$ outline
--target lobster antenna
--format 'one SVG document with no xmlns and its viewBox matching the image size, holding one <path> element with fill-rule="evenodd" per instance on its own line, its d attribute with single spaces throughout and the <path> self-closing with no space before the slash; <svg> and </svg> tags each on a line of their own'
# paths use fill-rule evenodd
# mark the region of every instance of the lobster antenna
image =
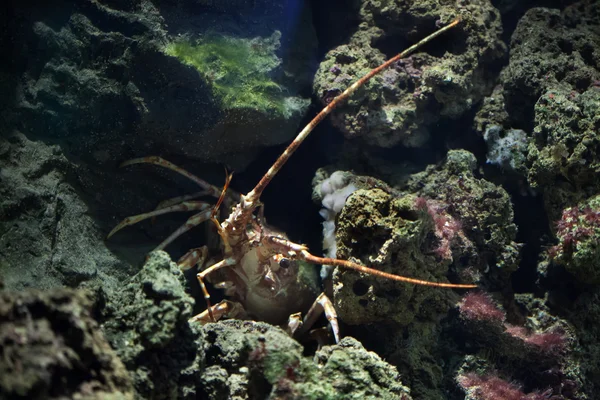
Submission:
<svg viewBox="0 0 600 400">
<path fill-rule="evenodd" d="M 358 271 L 370 275 L 381 277 L 389 280 L 393 280 L 417 285 L 435 287 L 461 289 L 468 289 L 477 288 L 478 286 L 474 284 L 460 284 L 436 282 L 413 278 L 388 273 L 345 260 L 331 258 L 327 258 L 315 256 L 305 250 L 301 252 L 301 257 L 308 262 L 315 264 L 328 265 Z"/>
<path fill-rule="evenodd" d="M 349 87 L 343 92 L 337 96 L 312 119 L 289 145 L 261 179 L 254 189 L 245 196 L 246 204 L 252 207 L 256 205 L 262 193 L 266 187 L 287 161 L 317 125 L 340 104 L 373 77 L 400 59 L 404 58 L 411 54 L 421 47 L 457 25 L 461 22 L 459 17 L 449 24 L 441 28 L 372 70 Z"/>
<path fill-rule="evenodd" d="M 328 265 L 358 271 L 369 275 L 376 276 L 391 280 L 408 283 L 416 285 L 445 288 L 468 289 L 477 288 L 478 286 L 474 284 L 459 284 L 439 282 L 435 282 L 388 273 L 372 268 L 367 267 L 347 260 L 316 256 L 310 253 L 305 245 L 293 243 L 285 239 L 276 236 L 272 236 L 268 238 L 274 245 L 286 250 L 290 253 L 298 254 L 298 258 L 307 262 L 314 264 Z"/>
</svg>

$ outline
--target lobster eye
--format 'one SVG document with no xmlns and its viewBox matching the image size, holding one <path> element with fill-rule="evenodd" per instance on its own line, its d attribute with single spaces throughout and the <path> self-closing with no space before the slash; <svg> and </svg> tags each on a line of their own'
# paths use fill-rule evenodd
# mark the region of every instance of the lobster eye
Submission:
<svg viewBox="0 0 600 400">
<path fill-rule="evenodd" d="M 282 268 L 286 269 L 290 267 L 290 259 L 286 258 L 282 258 L 279 262 L 279 266 Z"/>
</svg>

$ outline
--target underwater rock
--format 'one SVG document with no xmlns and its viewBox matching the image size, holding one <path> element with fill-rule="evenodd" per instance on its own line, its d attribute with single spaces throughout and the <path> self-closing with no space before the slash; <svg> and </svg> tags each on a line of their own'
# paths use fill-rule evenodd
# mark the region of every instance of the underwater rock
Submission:
<svg viewBox="0 0 600 400">
<path fill-rule="evenodd" d="M 567 92 L 574 91 L 578 95 L 594 86 L 594 82 L 600 79 L 600 73 L 594 60 L 593 49 L 597 48 L 599 42 L 598 29 L 600 24 L 595 3 L 587 1 L 579 1 L 561 11 L 557 9 L 535 8 L 529 9 L 520 20 L 512 36 L 510 45 L 511 49 L 509 63 L 502 72 L 501 78 L 506 107 L 512 121 L 528 128 L 532 126 L 535 105 L 541 96 L 551 90 L 560 89 Z"/>
<path fill-rule="evenodd" d="M 529 144 L 528 161 L 529 169 L 528 180 L 531 186 L 543 193 L 545 207 L 551 221 L 558 221 L 563 208 L 585 200 L 590 195 L 600 192 L 600 181 L 597 176 L 600 163 L 600 138 L 598 134 L 598 126 L 600 126 L 600 88 L 593 87 L 580 93 L 562 88 L 552 89 L 542 95 L 535 104 L 535 127 L 533 133 L 534 140 Z"/>
<path fill-rule="evenodd" d="M 260 322 L 230 320 L 204 326 L 206 363 L 207 367 L 201 379 L 207 399 L 299 399 L 314 400 L 371 399 L 410 400 L 409 390 L 401 384 L 398 372 L 374 353 L 366 351 L 360 343 L 349 337 L 342 339 L 339 344 L 324 347 L 315 354 L 314 361 L 302 355 L 302 347 L 279 328 Z"/>
<path fill-rule="evenodd" d="M 409 389 L 400 382 L 401 377 L 396 368 L 384 361 L 376 354 L 365 350 L 361 343 L 349 336 L 341 340 L 339 344 L 324 347 L 316 353 L 315 360 L 321 373 L 321 380 L 326 382 L 332 386 L 333 392 L 337 394 L 329 397 L 335 399 L 387 399 L 410 400 Z M 338 376 L 345 376 L 339 381 Z"/>
<path fill-rule="evenodd" d="M 75 287 L 85 281 L 100 281 L 104 287 L 114 287 L 131 272 L 131 267 L 125 262 L 117 258 L 105 247 L 100 229 L 90 214 L 90 209 L 78 190 L 77 165 L 67 160 L 58 146 L 28 139 L 23 134 L 17 132 L 0 136 L 0 272 L 7 288 L 17 290 L 29 287 L 44 289 L 63 286 Z"/>
<path fill-rule="evenodd" d="M 504 55 L 505 48 L 499 37 L 502 31 L 500 16 L 488 0 L 463 1 L 457 10 L 454 4 L 441 6 L 434 1 L 409 1 L 383 2 L 363 1 L 360 10 L 360 25 L 348 42 L 330 51 L 320 66 L 315 78 L 314 91 L 324 105 L 356 80 L 378 64 L 422 38 L 439 24 L 444 25 L 459 15 L 463 20 L 460 26 L 445 34 L 440 51 L 432 48 L 427 52 L 421 52 L 402 60 L 366 84 L 365 88 L 332 112 L 332 123 L 349 138 L 362 137 L 367 143 L 384 147 L 390 147 L 399 143 L 411 147 L 423 146 L 429 138 L 429 129 L 437 123 L 441 117 L 459 117 L 469 110 L 491 90 L 493 83 L 486 71 Z"/>
<path fill-rule="evenodd" d="M 109 345 L 96 322 L 91 316 L 92 302 L 85 292 L 68 289 L 55 289 L 43 292 L 34 290 L 16 291 L 0 291 L 0 399 L 38 399 L 125 400 L 134 398 L 131 381 L 124 366 Z"/>
<path fill-rule="evenodd" d="M 67 1 L 60 8 L 49 4 L 44 7 L 32 7 L 22 4 L 17 9 L 22 17 L 22 24 L 14 35 L 20 49 L 31 49 L 30 53 L 23 51 L 18 56 L 17 63 L 22 63 L 18 101 L 15 108 L 17 125 L 27 132 L 55 141 L 63 139 L 63 144 L 69 144 L 73 150 L 90 150 L 106 139 L 120 137 L 147 113 L 147 100 L 140 91 L 141 82 L 135 76 L 140 70 L 140 54 L 146 54 L 158 45 L 165 37 L 160 16 L 150 6 L 144 11 L 125 5 L 124 9 L 114 9 L 99 2 L 87 1 L 79 2 L 77 6 Z"/>
<path fill-rule="evenodd" d="M 555 366 L 558 362 L 563 360 L 569 349 L 569 343 L 573 343 L 575 338 L 567 332 L 573 331 L 567 322 L 550 313 L 548 308 L 543 299 L 536 299 L 531 296 L 523 295 L 516 295 L 517 300 L 524 310 L 528 310 L 531 314 L 526 317 L 523 325 L 512 324 L 507 322 L 507 315 L 488 294 L 480 292 L 468 292 L 458 304 L 459 313 L 463 322 L 459 327 L 470 333 L 464 337 L 468 340 L 477 340 L 479 346 L 483 346 L 488 350 L 492 349 L 503 356 L 505 362 L 514 362 L 520 364 L 529 364 L 538 368 L 550 368 Z"/>
<path fill-rule="evenodd" d="M 593 398 L 595 394 L 600 393 L 600 382 L 597 378 L 600 374 L 600 336 L 600 326 L 597 322 L 600 318 L 600 287 L 596 286 L 581 294 L 570 308 L 574 311 L 569 315 L 569 322 L 573 324 L 579 340 L 574 353 L 582 361 L 579 366 L 579 370 L 573 369 L 573 373 L 578 373 L 579 378 L 582 382 L 580 386 L 582 391 L 588 394 L 589 398 Z"/>
<path fill-rule="evenodd" d="M 516 294 L 506 313 L 497 306 L 491 296 L 478 292 L 471 292 L 458 304 L 461 320 L 454 328 L 464 341 L 460 344 L 466 351 L 457 375 L 457 380 L 469 398 L 494 399 L 494 394 L 524 391 L 532 394 L 528 397 L 523 396 L 519 398 L 543 399 L 547 398 L 568 399 L 583 399 L 584 378 L 581 373 L 583 365 L 579 354 L 581 350 L 573 324 L 552 312 L 549 297 L 539 298 L 529 294 Z M 478 392 L 471 389 L 476 387 L 481 387 L 481 397 L 473 396 Z M 516 386 L 522 382 L 526 382 L 525 386 Z"/>
<path fill-rule="evenodd" d="M 135 389 L 138 395 L 145 399 L 194 399 L 199 385 L 203 353 L 199 351 L 202 341 L 202 334 L 191 326 L 187 320 L 192 317 L 193 300 L 184 290 L 184 275 L 164 251 L 152 252 L 142 270 L 119 292 L 101 294 L 106 305 L 103 311 L 103 331 L 131 375 Z"/>
<path fill-rule="evenodd" d="M 337 218 L 344 206 L 349 196 L 358 189 L 368 189 L 380 188 L 389 193 L 393 193 L 393 189 L 382 181 L 369 177 L 357 175 L 351 172 L 338 170 L 330 173 L 325 168 L 321 168 L 316 172 L 312 182 L 313 191 L 312 196 L 313 201 L 322 207 L 319 213 L 324 220 L 323 224 L 323 249 L 327 257 L 333 258 L 337 258 L 337 248 L 335 231 Z M 329 278 L 334 267 L 328 266 L 322 266 L 321 271 L 321 279 Z"/>
<path fill-rule="evenodd" d="M 478 162 L 471 153 L 461 150 L 450 150 L 444 163 L 429 166 L 425 171 L 411 175 L 405 184 L 394 188 L 372 177 L 358 176 L 345 171 L 344 176 L 358 189 L 349 196 L 335 221 L 337 253 L 339 258 L 352 260 L 373 268 L 413 278 L 443 282 L 449 280 L 467 282 L 479 282 L 485 285 L 509 287 L 511 274 L 518 267 L 520 246 L 515 240 L 517 232 L 509 195 L 504 189 L 479 177 L 474 169 Z M 452 336 L 446 338 L 444 328 L 453 318 L 449 315 L 459 298 L 455 291 L 390 281 L 337 268 L 332 279 L 333 299 L 340 321 L 352 326 L 342 326 L 342 334 L 353 335 L 397 366 L 415 398 L 444 399 L 444 387 L 452 387 L 456 383 L 447 379 L 448 365 L 456 356 Z M 329 174 L 320 169 L 313 181 L 313 199 L 320 200 L 319 189 Z"/>
<path fill-rule="evenodd" d="M 86 0 L 82 2 L 68 2 L 53 10 L 21 4 L 18 9 L 23 21 L 14 27 L 19 49 L 33 49 L 30 54 L 23 50 L 15 61 L 21 65 L 15 114 L 11 118 L 21 130 L 60 144 L 89 163 L 113 164 L 133 154 L 170 153 L 205 162 L 227 163 L 239 170 L 246 166 L 262 147 L 281 143 L 293 137 L 310 100 L 297 94 L 309 86 L 316 41 L 307 7 L 300 7 L 293 17 L 305 23 L 290 25 L 279 2 L 266 1 L 244 2 L 243 11 L 232 2 L 215 6 L 170 2 L 154 3 L 148 0 L 132 3 L 101 2 Z M 228 52 L 218 60 L 225 50 L 220 39 L 207 57 L 196 60 L 211 66 L 211 77 L 169 55 L 169 46 L 179 42 L 228 38 L 247 51 Z M 247 85 L 252 74 L 250 61 L 261 58 L 277 60 L 254 85 Z M 264 91 L 278 100 L 273 102 L 256 102 L 258 91 Z M 258 103 L 274 105 L 278 107 L 257 107 Z M 260 15 L 261 23 L 257 24 L 252 15 Z M 219 95 L 225 87 L 230 96 Z M 277 34 L 282 40 L 270 40 Z"/>
<path fill-rule="evenodd" d="M 484 101 L 476 119 L 475 129 L 482 135 L 494 126 L 500 126 L 506 133 L 515 128 L 524 130 L 528 136 L 528 145 L 525 162 L 517 169 L 519 174 L 525 177 L 531 188 L 530 192 L 544 195 L 545 208 L 550 221 L 557 221 L 565 208 L 577 204 L 600 190 L 596 177 L 600 151 L 597 129 L 600 112 L 600 68 L 594 49 L 600 44 L 600 17 L 594 2 L 580 1 L 561 9 L 533 8 L 527 11 L 520 20 L 511 38 L 509 63 L 502 71 L 498 88 Z"/>
<path fill-rule="evenodd" d="M 446 211 L 460 223 L 464 233 L 476 250 L 454 258 L 454 262 L 463 268 L 471 267 L 484 274 L 486 279 L 505 281 L 518 265 L 521 245 L 516 242 L 517 227 L 514 221 L 513 208 L 510 197 L 505 189 L 479 177 L 475 169 L 476 160 L 472 153 L 464 150 L 450 150 L 445 161 L 439 165 L 430 165 L 425 171 L 412 175 L 407 185 L 401 188 L 405 192 L 414 193 L 425 198 L 437 201 L 444 205 Z"/>
<path fill-rule="evenodd" d="M 342 334 L 356 335 L 364 343 L 397 366 L 415 398 L 442 399 L 442 382 L 444 378 L 434 350 L 443 339 L 440 335 L 439 320 L 458 299 L 453 291 L 436 288 L 429 288 L 363 275 L 337 268 L 332 277 L 333 302 L 341 322 L 353 326 L 342 326 Z M 350 259 L 376 269 L 411 277 L 445 282 L 450 260 L 434 255 L 434 251 L 439 245 L 438 239 L 434 238 L 435 224 L 432 216 L 417 206 L 417 196 L 401 194 L 376 178 L 355 175 L 344 172 L 350 183 L 358 188 L 347 200 L 343 209 L 336 219 L 337 257 L 344 259 Z M 320 170 L 313 182 L 316 189 L 314 195 L 315 199 L 320 199 L 318 188 L 325 182 L 326 172 Z M 450 246 L 460 253 L 460 238 Z"/>
<path fill-rule="evenodd" d="M 338 258 L 353 260 L 370 267 L 387 272 L 419 279 L 438 281 L 444 281 L 450 262 L 437 257 L 433 253 L 434 247 L 427 249 L 432 241 L 428 236 L 433 230 L 433 223 L 428 215 L 418 210 L 415 196 L 395 197 L 379 189 L 367 190 L 360 189 L 353 193 L 348 199 L 337 221 L 336 237 Z M 333 275 L 333 301 L 340 319 L 349 324 L 365 324 L 384 321 L 405 326 L 412 322 L 417 313 L 423 318 L 433 318 L 446 312 L 455 299 L 453 292 L 391 281 L 372 276 L 363 276 L 352 271 L 337 268 Z"/>
<path fill-rule="evenodd" d="M 485 97 L 478 107 L 473 123 L 473 130 L 483 137 L 487 129 L 492 126 L 498 126 L 504 128 L 510 125 L 508 112 L 506 110 L 502 86 L 498 85 L 493 90 L 491 94 Z"/>
<path fill-rule="evenodd" d="M 556 227 L 557 244 L 548 250 L 551 260 L 555 263 L 562 266 L 582 283 L 600 284 L 600 194 L 576 206 L 565 209 Z"/>
</svg>

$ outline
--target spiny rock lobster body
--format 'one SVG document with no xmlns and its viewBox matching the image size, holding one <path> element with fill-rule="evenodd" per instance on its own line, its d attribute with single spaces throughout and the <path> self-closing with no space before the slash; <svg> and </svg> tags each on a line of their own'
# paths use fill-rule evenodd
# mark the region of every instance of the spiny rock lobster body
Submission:
<svg viewBox="0 0 600 400">
<path fill-rule="evenodd" d="M 203 323 L 214 321 L 222 317 L 251 317 L 278 324 L 284 323 L 287 315 L 293 313 L 288 320 L 288 330 L 291 334 L 303 332 L 310 328 L 318 317 L 324 312 L 331 325 L 336 342 L 340 340 L 336 312 L 331 302 L 324 293 L 319 294 L 302 320 L 299 312 L 306 308 L 313 297 L 313 287 L 310 283 L 298 284 L 301 263 L 319 264 L 346 268 L 392 280 L 414 284 L 445 288 L 472 288 L 477 286 L 470 284 L 456 284 L 426 281 L 387 273 L 346 260 L 319 257 L 311 254 L 306 246 L 292 242 L 283 234 L 268 226 L 264 219 L 260 196 L 269 183 L 317 124 L 357 89 L 386 68 L 461 22 L 457 19 L 368 73 L 335 98 L 303 129 L 252 190 L 246 196 L 226 192 L 231 178 L 230 174 L 222 191 L 169 162 L 157 157 L 149 157 L 128 161 L 122 165 L 150 163 L 174 170 L 199 184 L 203 191 L 171 200 L 154 211 L 125 219 L 110 233 L 109 237 L 122 228 L 148 218 L 169 212 L 195 210 L 199 211 L 180 228 L 159 245 L 157 249 L 163 249 L 176 238 L 193 227 L 209 219 L 215 224 L 222 243 L 223 259 L 203 269 L 207 248 L 192 249 L 180 261 L 181 268 L 189 268 L 197 264 L 202 268 L 197 277 L 207 303 L 207 310 L 191 319 Z M 235 301 L 225 300 L 212 306 L 205 281 L 208 275 L 217 276 L 222 280 L 217 281 L 216 286 L 225 289 L 225 294 Z M 225 220 L 220 223 L 214 215 L 227 195 L 239 200 Z M 214 208 L 203 202 L 188 200 L 202 195 L 210 195 L 220 198 Z"/>
</svg>

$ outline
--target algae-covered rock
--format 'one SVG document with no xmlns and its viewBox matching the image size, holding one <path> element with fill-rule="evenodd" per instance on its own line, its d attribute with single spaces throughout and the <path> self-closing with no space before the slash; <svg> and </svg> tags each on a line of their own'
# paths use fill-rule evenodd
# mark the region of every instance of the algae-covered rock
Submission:
<svg viewBox="0 0 600 400">
<path fill-rule="evenodd" d="M 435 166 L 430 166 L 423 172 L 413 175 L 406 186 L 401 189 L 445 204 L 445 210 L 461 224 L 461 229 L 477 250 L 469 254 L 465 253 L 462 259 L 454 259 L 462 267 L 473 267 L 482 272 L 490 272 L 489 276 L 498 274 L 507 278 L 509 273 L 515 271 L 518 265 L 521 245 L 516 242 L 517 227 L 514 221 L 513 208 L 510 197 L 505 189 L 477 176 L 475 169 L 476 160 L 472 153 L 462 150 L 451 150 L 442 164 Z"/>
<path fill-rule="evenodd" d="M 357 190 L 349 197 L 336 222 L 337 256 L 344 259 L 352 259 L 371 267 L 400 275 L 426 280 L 443 281 L 449 273 L 458 274 L 464 281 L 473 282 L 481 272 L 489 279 L 506 281 L 518 265 L 520 245 L 515 242 L 516 230 L 510 198 L 504 189 L 476 176 L 473 171 L 477 160 L 467 151 L 454 150 L 449 152 L 445 162 L 412 176 L 402 191 L 385 189 L 386 185 L 379 185 L 380 189 Z M 404 325 L 409 324 L 417 313 L 423 318 L 435 318 L 436 313 L 444 313 L 449 309 L 453 296 L 452 292 L 398 283 L 338 270 L 334 276 L 334 301 L 342 320 L 352 324 L 388 320 Z"/>
<path fill-rule="evenodd" d="M 103 318 L 107 321 L 102 325 L 111 344 L 131 374 L 136 392 L 145 399 L 190 399 L 194 398 L 200 378 L 202 355 L 198 350 L 202 335 L 187 323 L 192 314 L 193 299 L 185 293 L 183 284 L 183 274 L 171 260 L 167 254 L 161 251 L 152 253 L 141 271 L 118 293 L 109 294 Z"/>
<path fill-rule="evenodd" d="M 581 360 L 580 365 L 579 376 L 582 381 L 581 390 L 588 394 L 589 398 L 593 398 L 595 394 L 599 393 L 600 387 L 600 382 L 596 377 L 600 376 L 600 325 L 596 323 L 600 318 L 600 286 L 595 286 L 590 290 L 580 295 L 573 306 L 574 312 L 569 316 L 569 320 L 574 326 L 579 340 L 575 349 L 575 355 Z"/>
<path fill-rule="evenodd" d="M 600 78 L 600 72 L 593 49 L 597 48 L 600 41 L 599 31 L 600 21 L 597 16 L 597 5 L 593 2 L 579 1 L 562 11 L 548 8 L 532 8 L 521 18 L 512 36 L 510 46 L 510 62 L 502 72 L 503 92 L 506 103 L 506 108 L 512 120 L 524 126 L 530 127 L 533 119 L 534 107 L 540 97 L 551 90 L 560 89 L 568 92 L 572 90 L 579 94 L 583 92 Z"/>
<path fill-rule="evenodd" d="M 441 4 L 427 0 L 413 1 L 366 1 L 361 2 L 359 28 L 346 43 L 330 51 L 320 66 L 315 78 L 314 91 L 324 104 L 370 70 L 435 30 L 437 26 L 448 24 L 456 17 L 462 17 L 462 23 L 439 39 L 443 44 L 418 53 L 401 60 L 368 83 L 345 104 L 332 112 L 332 122 L 349 138 L 362 137 L 370 144 L 387 147 L 400 143 L 409 146 L 422 146 L 428 139 L 430 130 L 442 116 L 455 118 L 470 110 L 493 86 L 486 72 L 505 52 L 500 37 L 502 31 L 498 11 L 486 0 L 463 1 L 459 9 L 453 4 Z"/>
<path fill-rule="evenodd" d="M 344 338 L 338 345 L 326 346 L 315 354 L 314 361 L 302 355 L 302 347 L 279 328 L 260 322 L 231 320 L 207 325 L 203 328 L 205 335 L 204 349 L 207 367 L 201 378 L 206 396 L 210 399 L 230 398 L 235 399 L 253 399 L 257 398 L 322 400 L 363 399 L 387 399 L 410 400 L 409 391 L 399 381 L 399 375 L 395 368 L 383 361 L 374 353 L 366 351 L 359 342 L 351 338 Z"/>
<path fill-rule="evenodd" d="M 411 175 L 406 183 L 395 188 L 375 178 L 339 171 L 331 175 L 320 169 L 314 179 L 313 199 L 324 202 L 323 185 L 327 185 L 335 174 L 343 177 L 346 185 L 352 185 L 357 189 L 347 198 L 341 211 L 335 219 L 336 255 L 383 271 L 408 277 L 439 282 L 476 283 L 480 280 L 491 285 L 506 285 L 518 265 L 520 245 L 515 242 L 516 230 L 510 197 L 504 189 L 477 176 L 477 160 L 470 152 L 459 150 L 448 151 L 447 159 L 438 165 L 430 165 L 425 171 Z M 458 300 L 457 291 L 390 281 L 385 279 L 336 268 L 332 278 L 333 299 L 340 321 L 353 326 L 345 328 L 397 367 L 416 398 L 446 399 L 445 389 L 456 384 L 448 378 L 448 368 L 456 356 L 453 340 L 443 328 L 452 320 L 452 306 Z"/>
<path fill-rule="evenodd" d="M 551 221 L 558 221 L 563 210 L 584 200 L 600 190 L 596 176 L 600 161 L 600 145 L 598 141 L 597 129 L 600 112 L 600 91 L 598 87 L 600 76 L 598 57 L 594 51 L 600 43 L 600 21 L 594 2 L 578 1 L 562 10 L 545 8 L 533 8 L 527 11 L 520 20 L 512 36 L 509 62 L 500 75 L 500 86 L 484 102 L 476 120 L 476 130 L 482 135 L 492 129 L 500 129 L 506 134 L 517 128 L 527 133 L 527 146 L 525 163 L 520 162 L 522 150 L 515 153 L 506 149 L 505 153 L 514 153 L 519 159 L 515 169 L 534 190 L 528 192 L 543 194 L 546 211 Z M 518 148 L 522 146 L 523 141 L 519 141 Z"/>
<path fill-rule="evenodd" d="M 280 328 L 261 322 L 233 320 L 228 320 L 208 325 L 203 326 L 205 339 L 203 349 L 206 355 L 207 370 L 202 376 L 204 395 L 211 399 L 217 399 L 234 397 L 233 392 L 238 392 L 236 396 L 241 399 L 266 398 L 279 379 L 299 367 L 302 360 L 302 346 Z M 241 387 L 235 388 L 228 385 L 232 380 L 241 383 Z"/>
<path fill-rule="evenodd" d="M 575 204 L 600 191 L 600 181 L 597 175 L 600 168 L 600 138 L 598 134 L 598 126 L 600 126 L 600 88 L 593 87 L 581 93 L 565 88 L 552 89 L 542 95 L 535 104 L 535 118 L 534 139 L 529 146 L 528 161 L 529 167 L 528 182 L 543 193 L 546 208 L 551 220 L 557 220 L 566 206 Z"/>
<path fill-rule="evenodd" d="M 9 79 L 20 82 L 15 92 L 14 112 L 6 115 L 18 128 L 66 146 L 81 160 L 111 166 L 138 151 L 142 154 L 165 152 L 207 162 L 228 162 L 237 169 L 243 168 L 262 147 L 282 143 L 292 137 L 310 101 L 302 92 L 308 92 L 315 61 L 316 39 L 310 18 L 310 6 L 302 4 L 294 12 L 295 24 L 286 19 L 287 8 L 271 0 L 232 2 L 154 2 L 147 0 L 130 2 L 67 1 L 64 7 L 53 9 L 23 3 L 16 6 L 15 14 L 24 17 L 10 32 L 16 49 L 14 75 Z M 191 63 L 190 55 L 205 54 L 193 63 L 210 68 L 210 74 L 202 74 L 185 64 Z M 182 58 L 185 63 L 165 53 L 165 48 Z"/>
<path fill-rule="evenodd" d="M 481 272 L 489 278 L 506 280 L 518 264 L 520 246 L 515 242 L 516 230 L 510 198 L 504 189 L 474 176 L 473 169 L 476 164 L 474 156 L 467 151 L 450 151 L 446 161 L 441 165 L 428 167 L 426 171 L 413 175 L 403 190 L 404 194 L 380 184 L 378 189 L 359 189 L 349 196 L 336 221 L 337 257 L 349 259 L 380 270 L 413 278 L 436 281 L 446 281 L 449 274 L 458 274 L 465 282 L 473 282 Z M 345 323 L 356 324 L 383 321 L 392 321 L 403 326 L 412 322 L 416 314 L 425 319 L 435 319 L 437 314 L 445 314 L 454 300 L 454 292 L 394 282 L 339 269 L 334 274 L 334 301 L 340 317 Z"/>
<path fill-rule="evenodd" d="M 515 398 L 542 398 L 587 399 L 585 392 L 589 392 L 583 370 L 593 370 L 587 366 L 595 362 L 583 362 L 582 353 L 588 351 L 595 356 L 597 352 L 594 345 L 590 345 L 589 339 L 593 336 L 593 328 L 591 334 L 585 333 L 586 341 L 579 341 L 579 331 L 575 329 L 572 322 L 573 318 L 580 323 L 588 317 L 579 316 L 580 311 L 572 309 L 573 314 L 566 318 L 558 315 L 553 311 L 552 296 L 539 297 L 532 294 L 516 294 L 512 300 L 504 299 L 507 303 L 506 312 L 500 310 L 491 297 L 479 292 L 470 292 L 459 305 L 461 321 L 455 324 L 460 336 L 464 341 L 461 365 L 457 369 L 457 381 L 467 394 L 467 399 L 476 398 L 477 391 L 470 389 L 479 385 L 480 378 L 498 380 L 495 385 L 487 385 L 488 398 L 499 398 L 503 392 L 498 390 L 512 385 L 513 398 L 520 391 L 531 393 L 530 397 L 521 396 Z M 583 307 L 593 313 L 595 307 Z M 503 393 L 512 393 L 509 389 Z M 591 358 L 586 355 L 586 361 Z M 580 347 L 583 343 L 585 350 Z"/>
<path fill-rule="evenodd" d="M 44 292 L 34 290 L 14 291 L 0 291 L 0 399 L 42 399 L 121 400 L 133 399 L 132 383 L 125 368 L 109 345 L 92 315 L 92 302 L 85 292 L 66 289 L 54 289 Z"/>
<path fill-rule="evenodd" d="M 320 374 L 316 376 L 313 385 L 313 391 L 322 382 L 326 383 L 325 387 L 332 390 L 328 396 L 320 397 L 316 395 L 310 396 L 311 391 L 305 390 L 307 397 L 298 398 L 317 399 L 388 399 L 411 400 L 409 389 L 401 383 L 401 377 L 395 367 L 382 360 L 377 354 L 365 350 L 361 343 L 349 336 L 341 340 L 339 344 L 325 347 L 317 352 L 315 356 L 315 361 Z M 338 379 L 341 375 L 345 379 Z"/>
<path fill-rule="evenodd" d="M 188 37 L 176 38 L 164 47 L 164 52 L 197 71 L 199 76 L 198 86 L 205 87 L 210 94 L 211 111 L 207 108 L 201 111 L 207 113 L 206 118 L 214 122 L 201 128 L 206 141 L 213 141 L 230 153 L 266 145 L 278 144 L 292 137 L 311 100 L 293 94 L 297 89 L 297 82 L 284 73 L 280 51 L 281 32 L 275 31 L 268 37 L 243 38 L 222 33 L 209 32 L 195 39 Z M 196 155 L 206 159 L 212 159 L 214 150 L 201 146 L 195 149 Z"/>
<path fill-rule="evenodd" d="M 186 38 L 178 39 L 168 44 L 165 49 L 166 54 L 176 57 L 182 62 L 195 68 L 213 89 L 216 98 L 220 101 L 225 112 L 232 113 L 236 110 L 253 110 L 265 113 L 270 113 L 280 117 L 290 117 L 295 113 L 301 113 L 308 103 L 308 99 L 301 101 L 296 101 L 292 98 L 286 98 L 284 94 L 287 90 L 274 80 L 274 73 L 281 63 L 281 59 L 277 57 L 276 52 L 280 45 L 281 32 L 277 31 L 269 38 L 244 39 L 213 34 L 207 35 L 193 42 Z"/>
<path fill-rule="evenodd" d="M 355 192 L 349 197 L 337 221 L 336 236 L 338 258 L 348 259 L 379 270 L 418 279 L 437 281 L 445 281 L 450 261 L 434 255 L 435 243 L 428 235 L 433 234 L 433 224 L 429 215 L 418 210 L 416 196 L 396 197 L 379 189 L 366 190 L 362 189 Z M 423 318 L 433 318 L 446 312 L 455 299 L 453 292 L 401 283 L 337 268 L 333 275 L 334 303 L 340 319 L 348 324 L 361 324 L 386 321 L 405 326 L 412 322 L 417 313 Z"/>
<path fill-rule="evenodd" d="M 565 209 L 560 219 L 557 223 L 556 235 L 559 243 L 548 250 L 553 261 L 563 266 L 578 279 L 582 282 L 600 284 L 600 194 L 578 205 Z"/>
</svg>

